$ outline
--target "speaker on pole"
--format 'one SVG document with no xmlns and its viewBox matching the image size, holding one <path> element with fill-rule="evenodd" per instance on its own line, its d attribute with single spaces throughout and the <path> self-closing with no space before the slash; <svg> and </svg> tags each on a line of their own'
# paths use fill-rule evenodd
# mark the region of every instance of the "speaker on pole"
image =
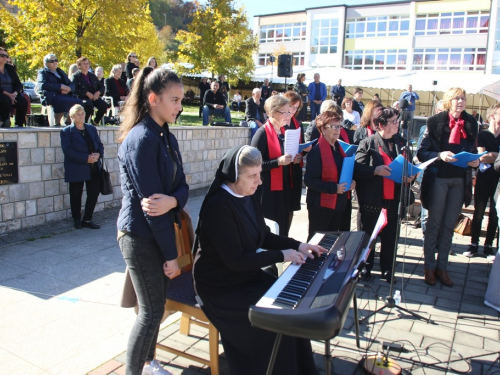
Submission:
<svg viewBox="0 0 500 375">
<path fill-rule="evenodd" d="M 279 55 L 278 58 L 278 77 L 284 77 L 289 78 L 293 76 L 293 57 L 292 55 L 288 55 L 284 54 L 286 55 Z"/>
</svg>

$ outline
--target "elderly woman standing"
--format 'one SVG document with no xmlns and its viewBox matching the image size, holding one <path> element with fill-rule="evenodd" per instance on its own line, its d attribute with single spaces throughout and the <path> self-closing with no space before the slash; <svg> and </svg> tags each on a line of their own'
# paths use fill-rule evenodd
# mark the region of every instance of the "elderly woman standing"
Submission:
<svg viewBox="0 0 500 375">
<path fill-rule="evenodd" d="M 94 111 L 94 107 L 98 109 L 93 121 L 93 124 L 97 126 L 106 112 L 109 106 L 101 97 L 104 93 L 104 85 L 100 83 L 96 75 L 89 71 L 90 67 L 90 62 L 87 57 L 83 56 L 77 59 L 76 63 L 79 70 L 73 76 L 71 80 L 74 83 L 75 87 L 74 91 L 75 95 L 84 101 L 83 107 L 84 106 L 86 114 L 86 120 L 90 122 Z"/>
<path fill-rule="evenodd" d="M 299 94 L 302 99 L 302 105 L 300 113 L 296 116 L 298 121 L 306 121 L 307 117 L 307 112 L 308 100 L 309 90 L 307 86 L 306 86 L 304 82 L 306 78 L 305 73 L 299 73 L 297 76 L 297 81 L 294 86 L 294 91 L 298 94 Z"/>
<path fill-rule="evenodd" d="M 113 105 L 118 106 L 120 101 L 126 101 L 128 93 L 128 89 L 126 83 L 121 79 L 122 71 L 121 65 L 118 64 L 113 66 L 110 73 L 110 77 L 105 79 L 105 95 L 113 97 Z"/>
<path fill-rule="evenodd" d="M 341 226 L 345 209 L 351 209 L 347 204 L 349 200 L 348 191 L 355 189 L 355 180 L 347 187 L 345 183 L 339 184 L 343 161 L 346 156 L 338 141 L 342 128 L 342 116 L 337 112 L 326 111 L 316 117 L 316 125 L 321 135 L 317 145 L 309 152 L 304 181 L 307 187 L 307 203 L 309 223 L 309 241 L 316 231 L 335 231 L 344 230 Z"/>
<path fill-rule="evenodd" d="M 83 105 L 75 105 L 70 109 L 69 114 L 73 124 L 62 129 L 60 134 L 61 140 L 61 145 L 64 155 L 65 181 L 69 183 L 70 202 L 71 210 L 75 228 L 80 230 L 83 226 L 94 229 L 98 229 L 101 227 L 92 221 L 93 212 L 98 199 L 100 188 L 100 174 L 102 166 L 100 160 L 104 154 L 104 149 L 96 128 L 93 125 L 85 124 L 85 111 Z M 85 206 L 85 213 L 81 221 L 81 202 L 84 184 L 85 182 L 87 195 Z"/>
<path fill-rule="evenodd" d="M 261 182 L 262 160 L 261 153 L 252 146 L 234 146 L 224 156 L 218 168 L 214 179 L 201 207 L 198 223 L 199 249 L 195 257 L 194 276 L 196 290 L 202 302 L 201 307 L 208 318 L 219 331 L 229 367 L 229 373 L 235 375 L 259 375 L 265 373 L 269 362 L 276 334 L 269 331 L 253 327 L 250 323 L 248 316 L 249 307 L 258 301 L 277 279 L 261 269 L 278 262 L 291 261 L 301 265 L 307 257 L 312 258 L 314 254 L 318 255 L 325 250 L 318 246 L 299 242 L 291 238 L 276 235 L 266 230 L 263 211 L 259 199 L 255 193 Z M 273 374 L 302 375 L 313 375 L 318 373 L 314 363 L 310 341 L 283 335 Z M 266 248 L 270 251 L 258 252 L 258 248 Z M 273 98 L 268 98 L 266 104 Z"/>
<path fill-rule="evenodd" d="M 64 113 L 68 112 L 70 108 L 77 104 L 83 105 L 82 100 L 73 96 L 74 85 L 69 79 L 65 72 L 58 68 L 58 60 L 55 54 L 49 54 L 43 57 L 43 60 L 45 67 L 38 72 L 37 81 L 37 85 L 42 92 L 42 105 L 47 106 L 52 106 L 55 114 L 55 122 L 58 126 Z"/>
<path fill-rule="evenodd" d="M 267 218 L 275 221 L 279 224 L 280 234 L 287 237 L 290 225 L 290 216 L 292 212 L 292 185 L 290 165 L 297 155 L 284 154 L 284 140 L 285 126 L 289 124 L 294 113 L 291 109 L 287 98 L 280 96 L 272 96 L 264 103 L 264 108 L 269 118 L 267 122 L 261 127 L 257 131 L 250 144 L 257 148 L 262 154 L 263 161 L 262 166 L 262 171 L 263 183 L 259 188 L 257 194 L 261 196 L 264 215 Z"/>
<path fill-rule="evenodd" d="M 359 208 L 361 215 L 361 229 L 367 233 L 372 233 L 382 208 L 387 209 L 387 224 L 379 234 L 381 238 L 380 265 L 382 276 L 387 282 L 391 282 L 394 270 L 392 268 L 398 222 L 398 210 L 401 184 L 383 177 L 391 175 L 389 165 L 398 155 L 402 155 L 408 160 L 412 159 L 403 151 L 406 141 L 398 133 L 398 112 L 392 108 L 386 107 L 380 113 L 373 122 L 377 130 L 375 134 L 361 141 L 356 154 L 356 160 L 354 173 L 357 184 L 356 188 Z M 370 278 L 375 256 L 374 245 L 374 243 L 366 267 L 365 280 Z M 404 182 L 409 183 L 412 179 L 404 178 Z"/>
<path fill-rule="evenodd" d="M 15 124 L 18 127 L 22 127 L 25 123 L 28 106 L 28 102 L 21 94 L 23 87 L 17 74 L 14 66 L 7 63 L 9 56 L 6 50 L 0 47 L 0 88 L 1 92 L 0 99 L 0 121 L 1 127 L 10 127 L 10 119 L 12 107 L 16 109 Z"/>
<path fill-rule="evenodd" d="M 436 285 L 436 278 L 440 279 L 443 285 L 452 287 L 453 283 L 447 272 L 448 257 L 453 237 L 453 229 L 455 225 L 463 204 L 469 206 L 472 196 L 472 168 L 478 167 L 479 160 L 469 162 L 467 168 L 462 168 L 449 163 L 457 160 L 453 156 L 462 151 L 473 153 L 477 153 L 476 142 L 478 131 L 477 121 L 465 111 L 466 101 L 466 92 L 461 88 L 450 88 L 443 96 L 444 111 L 431 117 L 427 121 L 427 128 L 417 153 L 418 159 L 424 162 L 437 156 L 438 160 L 426 169 L 422 181 L 421 196 L 422 206 L 428 210 L 428 216 L 424 241 L 425 271 L 425 282 L 430 286 Z"/>
</svg>

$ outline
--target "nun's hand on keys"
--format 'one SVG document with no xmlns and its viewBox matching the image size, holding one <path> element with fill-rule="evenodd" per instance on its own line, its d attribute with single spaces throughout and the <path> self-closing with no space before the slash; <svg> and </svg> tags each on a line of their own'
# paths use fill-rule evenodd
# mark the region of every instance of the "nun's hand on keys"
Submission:
<svg viewBox="0 0 500 375">
<path fill-rule="evenodd" d="M 318 257 L 323 253 L 328 251 L 324 248 L 318 245 L 314 245 L 307 243 L 301 243 L 298 248 L 298 252 L 302 253 L 305 256 L 312 259 L 315 257 Z"/>
</svg>

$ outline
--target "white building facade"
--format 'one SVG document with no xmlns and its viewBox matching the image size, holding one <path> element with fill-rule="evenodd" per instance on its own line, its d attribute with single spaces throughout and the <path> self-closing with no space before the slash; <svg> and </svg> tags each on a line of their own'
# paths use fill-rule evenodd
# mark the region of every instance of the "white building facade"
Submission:
<svg viewBox="0 0 500 375">
<path fill-rule="evenodd" d="M 259 51 L 254 58 L 257 66 L 268 65 L 271 54 L 291 53 L 294 57 L 294 65 L 301 66 L 343 68 L 358 70 L 384 70 L 475 71 L 482 73 L 500 74 L 500 0 L 437 0 L 388 3 L 381 2 L 359 6 L 337 6 L 305 9 L 304 11 L 256 16 L 254 20 L 254 29 L 259 41 Z"/>
</svg>

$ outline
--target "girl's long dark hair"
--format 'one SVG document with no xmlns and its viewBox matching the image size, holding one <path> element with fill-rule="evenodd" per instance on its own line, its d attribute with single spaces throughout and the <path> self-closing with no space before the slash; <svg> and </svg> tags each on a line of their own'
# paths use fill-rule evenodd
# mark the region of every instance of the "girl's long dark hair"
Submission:
<svg viewBox="0 0 500 375">
<path fill-rule="evenodd" d="M 135 79 L 131 93 L 126 102 L 123 112 L 124 120 L 120 127 L 118 141 L 122 143 L 129 131 L 137 124 L 142 121 L 144 117 L 150 108 L 148 97 L 152 92 L 159 95 L 166 90 L 168 90 L 170 85 L 175 84 L 182 86 L 182 81 L 176 74 L 169 70 L 163 68 L 155 69 L 151 67 L 144 67 Z"/>
</svg>

